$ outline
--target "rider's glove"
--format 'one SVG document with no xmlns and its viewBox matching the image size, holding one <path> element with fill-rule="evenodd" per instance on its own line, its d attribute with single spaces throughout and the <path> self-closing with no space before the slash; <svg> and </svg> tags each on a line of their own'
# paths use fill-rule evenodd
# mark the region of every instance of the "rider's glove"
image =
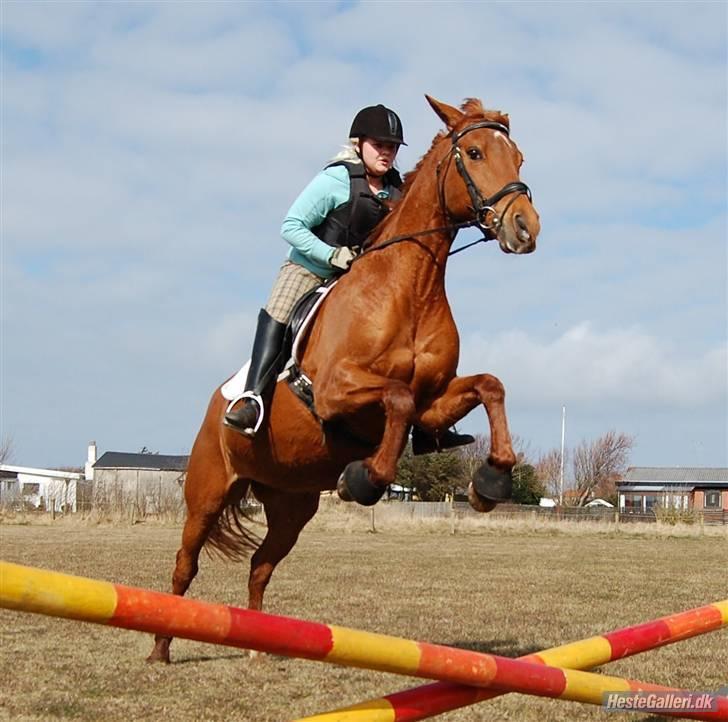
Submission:
<svg viewBox="0 0 728 722">
<path fill-rule="evenodd" d="M 346 271 L 356 256 L 356 252 L 347 246 L 336 247 L 331 256 L 329 262 L 334 267 Z"/>
</svg>

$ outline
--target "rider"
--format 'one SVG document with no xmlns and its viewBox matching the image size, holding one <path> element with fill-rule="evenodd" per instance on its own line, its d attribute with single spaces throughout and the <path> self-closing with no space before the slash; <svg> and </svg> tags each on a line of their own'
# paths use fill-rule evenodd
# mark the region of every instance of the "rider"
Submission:
<svg viewBox="0 0 728 722">
<path fill-rule="evenodd" d="M 225 413 L 223 424 L 247 436 L 254 436 L 262 421 L 261 412 L 284 360 L 280 356 L 285 330 L 296 302 L 308 291 L 347 271 L 366 238 L 388 211 L 385 201 L 397 201 L 400 197 L 401 179 L 393 164 L 399 148 L 404 142 L 401 120 L 395 112 L 380 104 L 363 108 L 354 118 L 349 135 L 350 145 L 316 175 L 291 206 L 282 224 L 281 235 L 292 246 L 281 268 L 266 307 L 260 311 L 243 398 Z M 457 446 L 471 442 L 473 437 L 446 431 L 437 443 L 416 428 L 413 432 L 413 444 L 416 453 Z"/>
</svg>

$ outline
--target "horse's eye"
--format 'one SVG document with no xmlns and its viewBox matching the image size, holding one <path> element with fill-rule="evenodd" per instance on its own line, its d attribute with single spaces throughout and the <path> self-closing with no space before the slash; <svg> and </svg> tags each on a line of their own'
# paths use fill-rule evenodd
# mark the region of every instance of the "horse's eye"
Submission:
<svg viewBox="0 0 728 722">
<path fill-rule="evenodd" d="M 482 159 L 482 155 L 480 150 L 476 147 L 469 147 L 466 152 L 469 158 L 473 160 L 477 160 Z"/>
</svg>

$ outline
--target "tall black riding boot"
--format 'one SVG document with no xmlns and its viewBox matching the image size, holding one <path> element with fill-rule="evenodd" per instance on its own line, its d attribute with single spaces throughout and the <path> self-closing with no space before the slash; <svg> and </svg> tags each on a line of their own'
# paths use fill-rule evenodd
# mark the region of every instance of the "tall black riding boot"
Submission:
<svg viewBox="0 0 728 722">
<path fill-rule="evenodd" d="M 262 410 L 262 405 L 268 402 L 269 393 L 282 366 L 282 348 L 286 325 L 275 320 L 262 308 L 259 316 L 245 388 L 245 392 L 251 394 L 242 398 L 233 409 L 229 410 L 225 415 L 223 424 L 247 436 L 254 437 Z"/>
</svg>

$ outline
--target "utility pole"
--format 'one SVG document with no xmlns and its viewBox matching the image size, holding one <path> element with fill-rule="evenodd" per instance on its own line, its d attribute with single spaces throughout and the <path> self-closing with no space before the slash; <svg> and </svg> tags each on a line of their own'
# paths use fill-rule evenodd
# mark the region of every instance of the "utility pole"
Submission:
<svg viewBox="0 0 728 722">
<path fill-rule="evenodd" d="M 559 506 L 563 506 L 563 493 L 564 471 L 564 456 L 565 434 L 566 405 L 562 406 L 562 419 L 561 442 L 560 467 L 559 490 Z"/>
</svg>

